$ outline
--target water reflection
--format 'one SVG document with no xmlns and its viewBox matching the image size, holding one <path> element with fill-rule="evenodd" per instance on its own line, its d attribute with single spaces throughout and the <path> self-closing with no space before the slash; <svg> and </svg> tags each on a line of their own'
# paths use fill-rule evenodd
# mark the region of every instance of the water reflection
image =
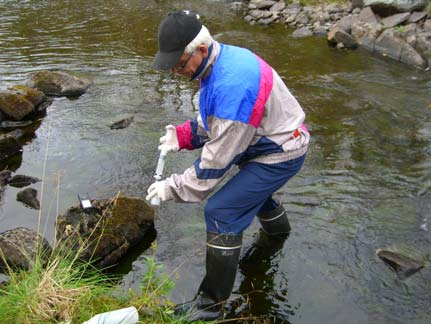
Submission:
<svg viewBox="0 0 431 324">
<path fill-rule="evenodd" d="M 147 1 L 128 0 L 114 1 L 34 1 L 2 1 L 0 27 L 0 89 L 20 83 L 34 70 L 57 69 L 77 73 L 94 81 L 87 93 L 76 100 L 56 98 L 25 139 L 24 153 L 7 161 L 14 172 L 41 178 L 45 166 L 44 199 L 41 222 L 49 239 L 54 236 L 55 207 L 58 202 L 60 213 L 77 203 L 76 192 L 87 192 L 96 198 L 112 196 L 120 191 L 127 196 L 144 197 L 157 161 L 157 141 L 167 123 L 177 124 L 195 116 L 198 85 L 152 70 L 151 60 L 156 50 L 156 31 L 158 23 L 168 10 L 188 8 L 199 12 L 218 40 L 251 48 L 276 68 L 307 113 L 307 123 L 312 134 L 311 148 L 301 173 L 276 195 L 289 213 L 293 231 L 283 247 L 267 262 L 242 267 L 236 285 L 238 293 L 246 294 L 258 287 L 263 293 L 252 293 L 248 299 L 233 295 L 232 314 L 274 315 L 276 319 L 296 323 L 429 323 L 431 318 L 431 274 L 428 267 L 402 283 L 374 256 L 377 248 L 392 246 L 410 251 L 423 261 L 430 263 L 429 249 L 431 236 L 422 226 L 431 216 L 431 111 L 428 107 L 431 78 L 429 74 L 358 51 L 338 51 L 327 47 L 325 38 L 292 39 L 284 26 L 249 26 L 220 2 L 191 0 Z M 200 254 L 177 269 L 190 256 L 204 247 L 205 227 L 201 204 L 179 205 L 169 202 L 159 209 L 156 221 L 158 250 L 155 257 L 180 276 L 171 297 L 176 301 L 191 299 L 202 273 L 204 257 Z M 16 202 L 17 189 L 6 187 L 0 200 L 0 231 L 21 226 L 37 228 L 38 214 Z M 181 172 L 193 163 L 199 152 L 182 152 L 167 157 L 166 172 Z M 126 274 L 124 281 L 134 283 L 144 271 L 145 250 L 133 263 L 132 271 Z M 132 114 L 136 117 L 128 128 L 114 131 L 109 128 L 111 123 Z M 244 241 L 252 247 L 254 227 L 245 232 Z M 62 175 L 58 186 L 58 173 Z"/>
<path fill-rule="evenodd" d="M 252 317 L 256 319 L 264 320 L 269 323 L 288 323 L 288 315 L 295 315 L 290 305 L 282 311 L 276 301 L 288 305 L 287 293 L 288 289 L 288 279 L 285 277 L 286 273 L 282 274 L 282 283 L 277 283 L 276 277 L 279 272 L 279 262 L 283 257 L 282 249 L 286 240 L 289 235 L 282 235 L 271 237 L 260 230 L 254 237 L 250 246 L 245 251 L 239 262 L 239 287 L 233 292 L 233 296 L 240 295 L 230 302 L 229 306 L 230 310 L 226 317 L 234 319 Z"/>
</svg>

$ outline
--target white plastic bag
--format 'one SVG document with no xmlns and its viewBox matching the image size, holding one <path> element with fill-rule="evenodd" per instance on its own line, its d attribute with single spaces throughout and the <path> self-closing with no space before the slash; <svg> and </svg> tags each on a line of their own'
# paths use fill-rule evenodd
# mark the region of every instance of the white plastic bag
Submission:
<svg viewBox="0 0 431 324">
<path fill-rule="evenodd" d="M 89 320 L 81 324 L 134 324 L 138 322 L 139 318 L 138 312 L 135 307 L 130 307 L 99 314 L 96 315 Z"/>
</svg>

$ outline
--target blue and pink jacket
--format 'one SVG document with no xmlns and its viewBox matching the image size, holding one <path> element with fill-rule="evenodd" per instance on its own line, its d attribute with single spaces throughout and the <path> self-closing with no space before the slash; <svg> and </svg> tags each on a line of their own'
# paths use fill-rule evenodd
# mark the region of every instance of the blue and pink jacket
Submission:
<svg viewBox="0 0 431 324">
<path fill-rule="evenodd" d="M 189 121 L 176 127 L 180 149 L 191 149 L 202 148 L 201 156 L 182 174 L 174 174 L 167 178 L 165 189 L 166 197 L 173 198 L 177 201 L 192 202 L 200 201 L 207 197 L 216 186 L 230 173 L 243 164 L 251 161 L 269 164 L 282 162 L 300 157 L 306 153 L 310 136 L 304 124 L 305 114 L 298 102 L 288 89 L 275 70 L 258 56 L 247 49 L 214 42 L 207 65 L 201 75 L 199 114 L 195 120 Z"/>
</svg>

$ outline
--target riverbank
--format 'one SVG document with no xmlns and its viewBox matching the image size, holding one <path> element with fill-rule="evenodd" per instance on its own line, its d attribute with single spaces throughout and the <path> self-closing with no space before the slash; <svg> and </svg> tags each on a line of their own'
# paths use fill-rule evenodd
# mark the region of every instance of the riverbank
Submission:
<svg viewBox="0 0 431 324">
<path fill-rule="evenodd" d="M 413 1 L 408 4 L 401 4 L 395 1 L 382 3 L 384 2 L 376 0 L 354 0 L 350 2 L 320 4 L 311 6 L 296 2 L 288 4 L 284 1 L 258 0 L 252 0 L 243 5 L 243 19 L 253 25 L 260 25 L 283 24 L 287 27 L 296 29 L 291 36 L 296 38 L 314 36 L 327 37 L 328 44 L 339 49 L 350 49 L 363 48 L 374 54 L 392 59 L 416 68 L 428 71 L 431 66 L 431 20 L 426 10 L 426 1 Z"/>
<path fill-rule="evenodd" d="M 82 261 L 74 254 L 58 245 L 50 252 L 47 260 L 46 250 L 41 249 L 36 253 L 36 257 L 28 260 L 32 267 L 25 271 L 8 267 L 7 274 L 10 280 L 0 286 L 0 323 L 39 324 L 59 323 L 68 324 L 80 324 L 98 314 L 134 306 L 139 312 L 139 317 L 142 322 L 149 323 L 181 323 L 181 320 L 170 318 L 172 302 L 165 298 L 174 285 L 174 281 L 163 271 L 163 266 L 155 262 L 154 257 L 156 245 L 152 244 L 153 255 L 146 258 L 146 274 L 141 279 L 139 292 L 131 291 L 120 291 L 117 284 L 120 279 L 96 269 L 92 263 Z"/>
</svg>

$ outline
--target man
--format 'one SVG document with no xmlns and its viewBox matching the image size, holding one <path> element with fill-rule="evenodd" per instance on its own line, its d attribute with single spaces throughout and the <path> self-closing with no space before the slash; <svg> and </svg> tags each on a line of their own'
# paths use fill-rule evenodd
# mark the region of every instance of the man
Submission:
<svg viewBox="0 0 431 324">
<path fill-rule="evenodd" d="M 154 68 L 169 71 L 200 82 L 199 114 L 196 119 L 175 127 L 171 125 L 166 126 L 166 134 L 160 140 L 160 147 L 170 151 L 202 148 L 201 156 L 182 174 L 174 174 L 162 181 L 155 182 L 149 187 L 147 199 L 157 197 L 163 201 L 173 199 L 178 202 L 198 202 L 204 200 L 231 171 L 237 172 L 224 186 L 209 198 L 204 210 L 207 232 L 206 274 L 200 285 L 196 297 L 190 302 L 177 306 L 174 312 L 191 320 L 214 320 L 224 317 L 223 304 L 231 294 L 237 270 L 242 241 L 242 233 L 257 215 L 264 231 L 271 236 L 288 233 L 290 226 L 284 208 L 272 199 L 272 194 L 279 189 L 300 170 L 305 158 L 310 136 L 304 124 L 305 115 L 301 107 L 276 72 L 262 59 L 246 49 L 219 43 L 212 38 L 207 28 L 203 26 L 197 14 L 189 11 L 177 11 L 167 15 L 159 26 L 158 35 L 159 50 L 153 62 Z"/>
</svg>

